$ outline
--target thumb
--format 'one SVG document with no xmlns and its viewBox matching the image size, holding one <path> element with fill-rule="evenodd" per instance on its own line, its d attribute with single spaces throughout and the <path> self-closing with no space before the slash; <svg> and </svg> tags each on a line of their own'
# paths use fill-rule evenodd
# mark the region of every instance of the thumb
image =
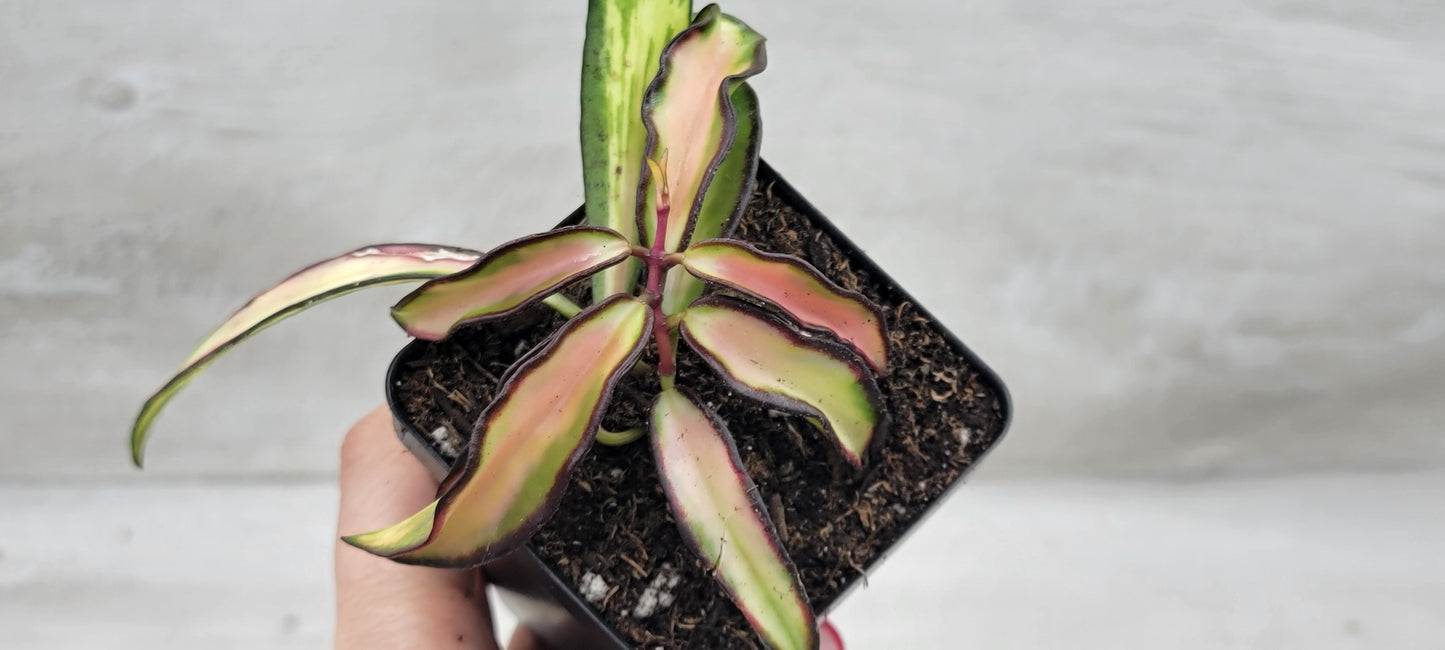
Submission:
<svg viewBox="0 0 1445 650">
<path fill-rule="evenodd" d="M 335 647 L 339 650 L 360 650 L 403 647 L 497 649 L 480 574 L 477 570 L 445 570 L 403 565 L 347 545 L 338 539 L 335 543 L 335 571 L 337 622 Z M 355 534 L 387 527 L 410 516 L 433 501 L 438 484 L 394 435 L 390 412 L 384 406 L 372 411 L 352 428 L 341 445 L 339 534 Z"/>
</svg>

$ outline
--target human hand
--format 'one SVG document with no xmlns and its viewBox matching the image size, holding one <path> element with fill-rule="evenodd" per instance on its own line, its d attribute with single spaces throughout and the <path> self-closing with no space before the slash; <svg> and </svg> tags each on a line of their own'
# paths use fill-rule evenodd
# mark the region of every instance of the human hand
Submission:
<svg viewBox="0 0 1445 650">
<path fill-rule="evenodd" d="M 365 552 L 337 540 L 335 544 L 335 579 L 337 614 L 335 645 L 336 650 L 391 650 L 399 648 L 451 648 L 477 650 L 500 650 L 492 625 L 483 579 L 479 570 L 445 570 L 403 565 Z M 390 411 L 384 405 L 370 412 L 347 433 L 341 448 L 339 535 L 380 529 L 410 516 L 435 498 L 437 483 L 394 434 Z M 540 643 L 526 628 L 518 628 L 506 647 L 510 650 L 543 650 Z M 835 629 L 825 621 L 820 631 L 821 650 L 842 650 L 843 644 Z"/>
<path fill-rule="evenodd" d="M 451 648 L 477 650 L 499 650 L 480 570 L 446 570 L 404 565 L 353 548 L 338 539 L 335 544 L 335 583 L 337 612 L 335 642 L 337 650 L 392 650 L 400 648 Z M 339 530 L 344 535 L 379 529 L 408 517 L 435 499 L 437 484 L 426 469 L 405 449 L 393 432 L 390 412 L 383 406 L 372 411 L 356 424 L 346 436 L 341 448 Z M 524 628 L 519 628 L 507 646 L 508 650 L 540 650 L 540 643 Z"/>
</svg>

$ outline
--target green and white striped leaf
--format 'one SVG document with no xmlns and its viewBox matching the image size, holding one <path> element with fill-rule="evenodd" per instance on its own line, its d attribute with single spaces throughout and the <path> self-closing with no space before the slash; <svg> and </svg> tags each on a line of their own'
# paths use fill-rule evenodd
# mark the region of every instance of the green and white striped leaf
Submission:
<svg viewBox="0 0 1445 650">
<path fill-rule="evenodd" d="M 696 352 L 740 393 L 778 407 L 818 417 L 846 459 L 857 468 L 863 466 L 869 447 L 882 437 L 885 423 L 882 398 L 872 373 L 851 348 L 828 339 L 806 335 L 772 317 L 756 307 L 735 299 L 709 297 L 692 304 L 680 319 L 682 336 Z"/>
<path fill-rule="evenodd" d="M 776 304 L 806 326 L 829 331 L 853 348 L 878 371 L 886 367 L 887 338 L 882 314 L 861 294 L 837 286 L 811 265 L 797 257 L 763 252 L 749 244 L 738 240 L 716 239 L 697 243 L 686 250 L 683 263 L 688 272 L 698 277 Z"/>
<path fill-rule="evenodd" d="M 616 231 L 590 226 L 573 226 L 517 239 L 487 253 L 466 271 L 426 283 L 401 300 L 392 310 L 393 317 L 408 333 L 422 339 L 439 340 L 463 324 L 477 322 L 510 314 L 584 276 L 617 263 L 631 256 L 631 243 Z"/>
<path fill-rule="evenodd" d="M 663 390 L 652 407 L 650 439 L 662 482 L 683 537 L 705 563 L 713 567 L 713 574 L 767 645 L 775 649 L 810 650 L 818 647 L 816 620 L 753 482 L 746 473 L 730 433 L 716 415 L 702 407 L 694 397 L 677 390 Z"/>
<path fill-rule="evenodd" d="M 647 138 L 641 119 L 642 98 L 648 85 L 656 75 L 662 50 L 670 40 L 687 26 L 691 17 L 691 0 L 590 0 L 588 7 L 581 82 L 581 144 L 585 193 L 585 210 L 589 224 L 610 228 L 637 243 L 637 196 Z M 593 285 L 594 303 L 612 294 L 631 291 L 640 267 L 635 261 L 628 261 L 595 275 Z"/>
<path fill-rule="evenodd" d="M 651 309 L 635 298 L 618 293 L 573 318 L 549 341 L 529 354 L 508 372 L 497 397 L 484 411 L 462 464 L 447 481 L 440 497 L 417 514 L 387 529 L 342 538 L 354 546 L 404 563 L 456 568 L 480 565 L 523 544 L 554 511 L 570 479 L 571 470 L 587 452 L 617 382 L 639 358 L 652 323 Z"/>
<path fill-rule="evenodd" d="M 287 278 L 272 288 L 254 297 L 207 337 L 184 362 L 181 367 L 143 406 L 134 423 L 131 434 L 132 461 L 139 467 L 143 462 L 144 448 L 154 421 L 168 401 L 199 372 L 241 341 L 290 316 L 316 304 L 371 286 L 430 279 L 460 272 L 473 264 L 481 255 L 475 251 L 445 246 L 418 244 L 386 244 L 361 248 L 311 266 Z"/>
<path fill-rule="evenodd" d="M 647 158 L 664 162 L 671 210 L 665 241 L 665 251 L 681 250 L 700 213 L 710 184 L 723 165 L 734 142 L 738 126 L 737 111 L 731 98 L 735 83 L 766 68 L 765 38 L 737 19 L 721 13 L 716 5 L 709 5 L 700 11 L 690 26 L 665 47 L 658 74 L 649 87 L 643 101 L 642 120 L 648 132 Z M 656 194 L 651 173 L 645 175 L 639 192 L 647 206 L 637 217 L 650 245 L 656 225 L 651 217 Z"/>
</svg>

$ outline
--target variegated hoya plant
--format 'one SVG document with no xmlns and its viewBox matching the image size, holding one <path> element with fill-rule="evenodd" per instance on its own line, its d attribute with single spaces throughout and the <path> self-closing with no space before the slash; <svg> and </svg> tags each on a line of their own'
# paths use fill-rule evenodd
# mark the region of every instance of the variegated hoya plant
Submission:
<svg viewBox="0 0 1445 650">
<path fill-rule="evenodd" d="M 200 370 L 243 339 L 318 302 L 374 285 L 429 280 L 393 307 L 393 318 L 418 339 L 439 340 L 465 325 L 505 316 L 541 300 L 571 320 L 509 369 L 434 503 L 391 527 L 344 538 L 355 547 L 405 563 L 442 567 L 478 566 L 523 545 L 554 511 L 574 467 L 594 442 L 625 445 L 645 432 L 606 432 L 599 427 L 614 388 L 637 364 L 648 341 L 656 346 L 658 393 L 645 431 L 681 532 L 767 645 L 776 648 L 816 648 L 819 643 L 815 617 L 727 428 L 715 413 L 675 381 L 677 345 L 684 341 L 740 394 L 808 415 L 850 465 L 863 467 L 871 444 L 881 437 L 885 415 L 874 375 L 886 366 L 882 316 L 861 294 L 841 289 L 800 258 L 766 253 L 728 236 L 752 192 L 761 136 L 756 95 L 744 80 L 765 68 L 764 38 L 711 4 L 692 17 L 689 0 L 591 0 L 582 78 L 582 148 L 588 223 L 513 240 L 484 254 L 443 245 L 389 244 L 361 248 L 302 270 L 249 302 L 210 335 L 142 409 L 132 430 L 132 454 L 138 466 L 153 421 L 165 403 Z M 584 310 L 557 291 L 590 274 L 593 304 Z M 729 297 L 703 295 L 706 284 L 727 288 Z"/>
</svg>

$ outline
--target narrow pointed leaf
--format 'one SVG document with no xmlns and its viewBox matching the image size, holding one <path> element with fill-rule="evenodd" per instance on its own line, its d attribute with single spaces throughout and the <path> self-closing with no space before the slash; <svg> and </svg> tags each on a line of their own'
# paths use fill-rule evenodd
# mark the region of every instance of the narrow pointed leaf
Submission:
<svg viewBox="0 0 1445 650">
<path fill-rule="evenodd" d="M 630 244 L 625 237 L 611 230 L 588 226 L 573 226 L 517 239 L 492 250 L 463 272 L 426 283 L 401 300 L 392 310 L 393 317 L 410 335 L 431 340 L 443 338 L 460 325 L 510 314 L 581 277 L 617 263 L 630 256 Z"/>
<path fill-rule="evenodd" d="M 730 235 L 748 203 L 754 188 L 759 157 L 761 123 L 756 94 L 746 82 L 733 82 L 734 88 L 730 94 L 737 121 L 736 132 L 726 157 L 718 168 L 706 192 L 689 240 L 700 241 Z M 693 276 L 676 269 L 669 269 L 663 294 L 663 311 L 668 314 L 679 313 L 689 304 L 701 296 L 705 285 Z"/>
<path fill-rule="evenodd" d="M 308 267 L 253 298 L 206 338 L 185 361 L 175 375 L 147 400 L 134 423 L 131 435 L 132 460 L 138 466 L 142 465 L 144 449 L 153 422 L 165 405 L 193 376 L 235 345 L 287 317 L 318 303 L 370 286 L 424 280 L 456 273 L 465 269 L 481 256 L 477 252 L 458 248 L 419 244 L 387 244 L 361 248 Z"/>
<path fill-rule="evenodd" d="M 806 335 L 774 319 L 758 308 L 736 300 L 713 297 L 698 301 L 684 313 L 681 323 L 682 336 L 711 366 L 739 392 L 778 407 L 818 416 L 846 459 L 857 468 L 863 466 L 869 446 L 883 435 L 884 421 L 882 400 L 874 376 L 850 348 L 828 339 Z"/>
<path fill-rule="evenodd" d="M 448 478 L 438 500 L 412 517 L 384 530 L 344 538 L 348 543 L 404 563 L 444 567 L 468 567 L 484 563 L 523 544 L 555 509 L 569 480 L 571 470 L 589 448 L 615 385 L 640 355 L 651 325 L 651 312 L 645 303 L 627 295 L 615 295 L 569 321 L 552 339 L 522 359 L 504 381 L 497 398 L 483 412 L 460 471 Z"/>
<path fill-rule="evenodd" d="M 610 228 L 637 243 L 636 216 L 638 186 L 647 139 L 640 115 L 643 95 L 648 83 L 656 76 L 661 51 L 674 36 L 688 25 L 692 13 L 690 0 L 591 0 L 588 5 L 581 83 L 581 143 L 585 192 L 585 210 L 589 224 Z M 631 291 L 640 266 L 630 259 L 593 277 L 594 303 L 616 293 Z"/>
<path fill-rule="evenodd" d="M 683 265 L 693 275 L 776 304 L 806 326 L 826 330 L 853 347 L 878 371 L 886 366 L 886 337 L 884 319 L 875 306 L 859 293 L 841 288 L 822 275 L 816 268 L 796 257 L 763 252 L 747 243 L 735 240 L 715 239 L 694 244 L 685 253 Z"/>
<path fill-rule="evenodd" d="M 702 560 L 713 567 L 717 579 L 767 645 L 778 650 L 811 650 L 818 647 L 815 619 L 791 563 L 751 480 L 744 468 L 731 435 L 716 416 L 699 405 L 694 397 L 675 390 L 664 390 L 656 400 L 651 415 L 651 441 L 662 482 L 682 534 Z"/>
<path fill-rule="evenodd" d="M 661 66 L 643 101 L 642 119 L 648 133 L 647 157 L 661 161 L 665 158 L 671 213 L 664 242 L 667 251 L 680 251 L 701 210 L 708 187 L 727 157 L 735 139 L 738 119 L 731 97 L 734 82 L 758 73 L 767 65 L 763 37 L 739 20 L 721 13 L 715 4 L 701 10 L 690 26 L 671 42 L 663 52 Z M 644 179 L 641 194 L 647 207 L 637 215 L 650 243 L 656 226 L 650 209 L 656 198 L 650 173 Z"/>
</svg>

